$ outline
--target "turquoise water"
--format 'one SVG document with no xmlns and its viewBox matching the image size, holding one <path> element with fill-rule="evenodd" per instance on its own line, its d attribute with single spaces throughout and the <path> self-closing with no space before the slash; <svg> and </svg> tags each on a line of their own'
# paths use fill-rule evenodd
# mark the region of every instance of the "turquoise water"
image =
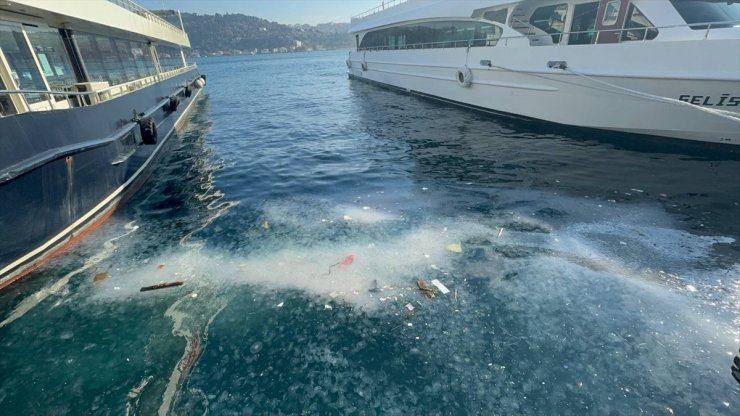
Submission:
<svg viewBox="0 0 740 416">
<path fill-rule="evenodd" d="M 492 117 L 348 80 L 344 72 L 345 52 L 205 59 L 198 64 L 210 82 L 187 129 L 171 142 L 170 153 L 141 191 L 94 234 L 20 283 L 0 293 L 0 410 L 9 415 L 46 414 L 400 414 L 563 414 L 731 415 L 740 407 L 740 387 L 729 374 L 732 357 L 740 345 L 740 193 L 738 149 L 556 127 Z M 427 300 L 416 287 L 416 279 L 437 279 L 451 291 Z M 175 280 L 185 281 L 181 287 L 141 293 L 139 287 Z"/>
</svg>

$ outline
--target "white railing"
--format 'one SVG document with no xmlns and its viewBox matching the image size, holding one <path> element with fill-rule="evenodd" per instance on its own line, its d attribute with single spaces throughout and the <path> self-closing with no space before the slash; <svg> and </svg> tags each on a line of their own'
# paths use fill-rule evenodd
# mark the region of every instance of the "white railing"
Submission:
<svg viewBox="0 0 740 416">
<path fill-rule="evenodd" d="M 139 15 L 163 27 L 180 32 L 182 32 L 182 29 L 165 20 L 153 13 L 136 3 L 130 0 L 107 0 L 110 2 Z"/>
<path fill-rule="evenodd" d="M 352 17 L 350 22 L 354 23 L 356 21 L 364 19 L 370 16 L 382 11 L 393 7 L 406 2 L 407 0 L 387 0 L 389 1 L 384 1 L 381 5 L 369 10 L 365 12 Z"/>
<path fill-rule="evenodd" d="M 67 100 L 68 108 L 93 105 L 101 103 L 141 89 L 147 86 L 163 80 L 167 79 L 196 68 L 196 64 L 191 65 L 164 72 L 158 74 L 97 90 L 93 91 L 70 91 L 48 90 L 30 90 L 26 89 L 18 90 L 0 90 L 0 95 L 10 95 L 17 94 L 25 99 L 24 94 L 34 94 L 57 97 L 63 97 Z"/>
</svg>

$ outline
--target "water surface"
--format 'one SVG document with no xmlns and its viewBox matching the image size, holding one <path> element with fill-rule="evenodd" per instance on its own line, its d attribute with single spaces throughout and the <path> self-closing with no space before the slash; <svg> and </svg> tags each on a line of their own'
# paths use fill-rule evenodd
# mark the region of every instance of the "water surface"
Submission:
<svg viewBox="0 0 740 416">
<path fill-rule="evenodd" d="M 0 407 L 4 414 L 419 414 L 571 414 L 728 415 L 740 408 L 740 387 L 729 374 L 732 357 L 740 345 L 740 181 L 740 156 L 737 149 L 528 123 L 472 112 L 346 79 L 343 52 L 204 59 L 198 64 L 210 82 L 188 127 L 173 140 L 169 154 L 140 192 L 88 239 L 0 295 Z M 451 291 L 427 300 L 416 287 L 416 279 L 437 279 Z M 141 286 L 183 279 L 180 288 L 140 293 Z"/>
</svg>

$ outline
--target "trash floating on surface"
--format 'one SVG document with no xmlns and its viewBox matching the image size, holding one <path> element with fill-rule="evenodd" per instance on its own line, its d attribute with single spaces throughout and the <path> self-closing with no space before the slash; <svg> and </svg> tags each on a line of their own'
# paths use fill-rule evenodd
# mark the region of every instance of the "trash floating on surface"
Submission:
<svg viewBox="0 0 740 416">
<path fill-rule="evenodd" d="M 344 221 L 352 221 L 352 217 L 348 215 L 344 215 L 344 218 L 343 216 Z"/>
<path fill-rule="evenodd" d="M 327 310 L 331 310 L 334 308 L 330 305 L 326 304 L 325 306 L 324 304 L 324 309 Z"/>
<path fill-rule="evenodd" d="M 266 221 L 265 220 L 261 226 L 264 230 L 269 230 L 270 226 L 268 222 Z"/>
<path fill-rule="evenodd" d="M 457 243 L 453 244 L 449 244 L 447 247 L 447 250 L 456 253 L 461 253 L 462 251 L 461 244 Z"/>
<path fill-rule="evenodd" d="M 413 305 L 411 303 L 407 303 L 407 304 L 403 306 L 410 311 L 413 311 L 415 309 Z"/>
<path fill-rule="evenodd" d="M 275 306 L 278 308 L 280 308 L 284 306 L 284 302 L 281 302 Z"/>
<path fill-rule="evenodd" d="M 196 293 L 192 293 L 191 296 L 191 298 L 197 298 L 198 296 L 198 294 Z"/>
<path fill-rule="evenodd" d="M 107 279 L 109 276 L 107 272 L 100 272 L 95 275 L 93 279 L 94 283 L 98 284 L 103 281 Z"/>
<path fill-rule="evenodd" d="M 380 290 L 379 285 L 377 279 L 373 279 L 369 292 L 374 293 L 378 293 Z"/>
<path fill-rule="evenodd" d="M 457 289 L 455 289 L 454 294 L 454 299 L 456 303 L 458 300 L 458 293 Z"/>
<path fill-rule="evenodd" d="M 157 267 L 157 269 L 161 269 L 160 270 L 164 268 L 165 266 L 165 264 L 159 264 Z"/>
<path fill-rule="evenodd" d="M 504 227 L 500 227 L 498 232 L 497 234 L 497 238 L 500 238 L 502 236 L 504 229 Z"/>
<path fill-rule="evenodd" d="M 431 282 L 442 294 L 446 294 L 450 292 L 450 290 L 443 284 L 437 279 L 432 279 Z"/>
<path fill-rule="evenodd" d="M 418 279 L 416 283 L 418 288 L 423 295 L 429 300 L 431 300 L 434 296 L 434 291 L 427 286 L 426 282 L 422 279 Z"/>
<path fill-rule="evenodd" d="M 181 286 L 185 283 L 182 281 L 176 281 L 172 282 L 168 282 L 150 286 L 141 287 L 140 292 L 142 292 L 156 290 L 173 287 Z"/>
<path fill-rule="evenodd" d="M 332 268 L 336 266 L 338 266 L 342 269 L 344 269 L 353 263 L 355 259 L 355 257 L 352 253 L 344 258 L 339 262 L 334 264 L 329 267 L 329 274 L 331 274 Z"/>
</svg>

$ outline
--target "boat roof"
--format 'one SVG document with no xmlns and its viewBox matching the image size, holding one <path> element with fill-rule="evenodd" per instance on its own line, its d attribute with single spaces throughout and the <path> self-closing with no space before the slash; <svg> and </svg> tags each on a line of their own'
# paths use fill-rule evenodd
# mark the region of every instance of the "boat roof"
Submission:
<svg viewBox="0 0 740 416">
<path fill-rule="evenodd" d="M 131 0 L 3 0 L 0 4 L 0 16 L 9 16 L 12 21 L 15 14 L 16 19 L 26 21 L 37 21 L 56 27 L 98 33 L 119 33 L 127 37 L 144 37 L 149 40 L 162 42 L 186 47 L 190 47 L 190 42 L 186 33 L 180 28 L 170 23 Z"/>
</svg>

